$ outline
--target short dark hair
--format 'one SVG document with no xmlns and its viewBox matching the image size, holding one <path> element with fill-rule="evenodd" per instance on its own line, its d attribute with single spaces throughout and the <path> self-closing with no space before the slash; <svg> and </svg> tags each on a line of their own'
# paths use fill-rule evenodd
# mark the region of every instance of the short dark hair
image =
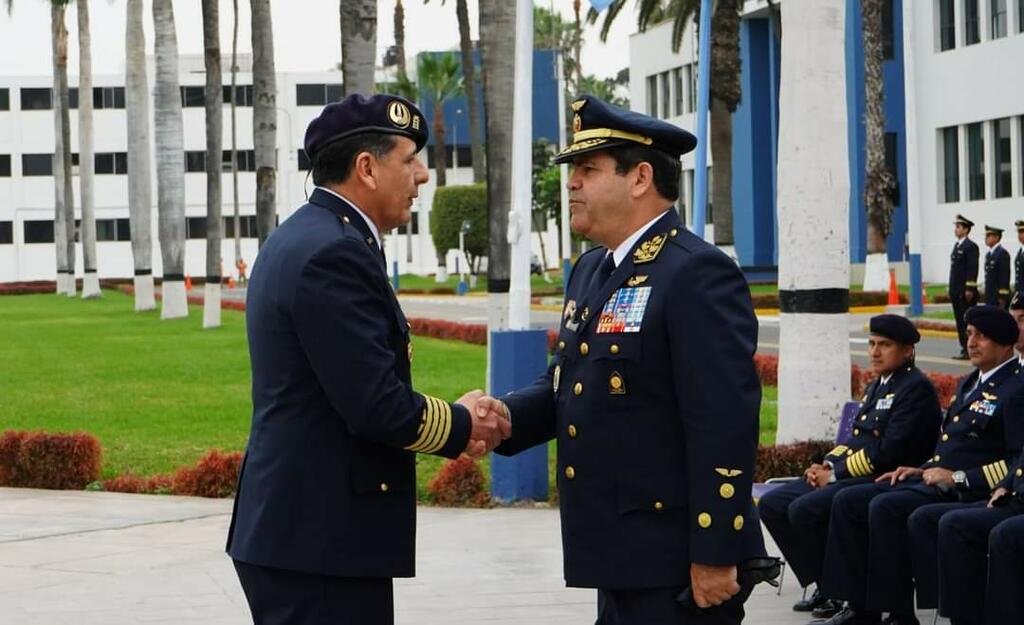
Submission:
<svg viewBox="0 0 1024 625">
<path fill-rule="evenodd" d="M 659 194 L 666 199 L 675 202 L 678 198 L 680 193 L 681 165 L 679 159 L 657 149 L 639 145 L 628 145 L 609 149 L 609 154 L 615 161 L 617 174 L 624 175 L 642 162 L 648 162 L 653 170 L 653 179 L 654 185 Z"/>
<path fill-rule="evenodd" d="M 315 185 L 320 186 L 329 183 L 344 183 L 350 176 L 357 156 L 363 152 L 368 152 L 378 159 L 384 158 L 396 145 L 396 135 L 377 132 L 367 132 L 350 136 L 326 145 L 316 153 L 311 162 L 312 177 Z"/>
</svg>

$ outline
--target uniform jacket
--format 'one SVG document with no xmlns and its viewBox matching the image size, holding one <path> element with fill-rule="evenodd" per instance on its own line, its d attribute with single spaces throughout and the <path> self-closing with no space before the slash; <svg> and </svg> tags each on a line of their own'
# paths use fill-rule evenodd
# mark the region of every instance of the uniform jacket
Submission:
<svg viewBox="0 0 1024 625">
<path fill-rule="evenodd" d="M 415 499 L 415 450 L 456 458 L 465 447 L 470 431 L 468 410 L 415 392 L 411 388 L 409 327 L 385 275 L 382 256 L 365 222 L 351 206 L 330 193 L 319 189 L 267 239 L 255 264 L 248 287 L 246 319 L 252 369 L 252 424 L 226 547 L 232 558 L 256 565 L 328 575 L 364 577 L 394 577 L 414 575 Z"/>
<path fill-rule="evenodd" d="M 1014 264 L 1015 266 L 1015 291 L 1020 292 L 1024 291 L 1024 246 L 1017 251 Z"/>
<path fill-rule="evenodd" d="M 979 248 L 973 241 L 966 237 L 962 241 L 954 245 L 951 255 L 951 262 L 948 291 L 952 297 L 961 297 L 968 288 L 977 289 L 977 284 L 979 253 Z"/>
<path fill-rule="evenodd" d="M 831 462 L 837 479 L 878 475 L 901 466 L 917 466 L 926 460 L 934 449 L 942 416 L 936 391 L 928 378 L 915 366 L 909 363 L 892 372 L 892 377 L 882 386 L 880 377 L 873 381 L 862 398 L 862 405 L 855 419 L 850 439 L 827 454 L 825 459 Z"/>
<path fill-rule="evenodd" d="M 532 385 L 504 397 L 512 415 L 512 436 L 497 452 L 509 455 L 556 437 L 558 442 L 557 470 L 566 581 L 572 587 L 635 588 L 689 585 L 689 563 L 727 565 L 765 554 L 758 518 L 750 494 L 758 432 L 760 385 L 753 363 L 758 328 L 745 279 L 732 260 L 685 229 L 671 209 L 640 238 L 631 252 L 597 291 L 585 292 L 606 251 L 602 246 L 582 255 L 570 277 L 556 353 L 547 372 Z"/>
<path fill-rule="evenodd" d="M 1010 258 L 1008 252 L 1000 245 L 993 251 L 986 252 L 985 263 L 985 302 L 989 305 L 1001 305 L 1005 308 L 1009 299 L 1010 276 Z"/>
<path fill-rule="evenodd" d="M 961 381 L 956 394 L 944 418 L 940 436 L 933 455 L 922 467 L 927 468 L 938 466 L 951 470 L 965 470 L 970 488 L 960 494 L 964 500 L 982 499 L 1008 474 L 1008 466 L 1020 452 L 1024 438 L 1024 382 L 1017 362 L 1013 361 L 1001 367 L 982 385 L 975 389 L 979 374 L 977 369 Z"/>
</svg>

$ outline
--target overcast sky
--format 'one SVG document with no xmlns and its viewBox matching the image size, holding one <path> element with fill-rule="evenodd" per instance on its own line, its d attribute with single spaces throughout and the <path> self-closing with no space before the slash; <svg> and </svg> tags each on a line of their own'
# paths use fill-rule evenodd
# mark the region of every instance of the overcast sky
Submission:
<svg viewBox="0 0 1024 625">
<path fill-rule="evenodd" d="M 285 72 L 331 70 L 340 62 L 339 0 L 272 0 L 276 69 Z M 0 7 L 0 76 L 51 75 L 50 3 L 41 0 L 14 0 L 11 15 Z M 431 0 L 427 5 L 421 0 L 405 0 L 406 48 L 409 56 L 423 50 L 457 49 L 458 35 L 454 0 Z M 121 0 L 91 0 L 90 7 L 94 75 L 124 74 L 124 50 L 125 2 Z M 582 64 L 585 73 L 611 77 L 628 64 L 628 37 L 635 29 L 635 11 L 630 7 L 622 11 L 606 43 L 598 41 L 599 24 L 585 28 L 585 44 L 582 51 Z M 179 55 L 202 54 L 202 20 L 199 0 L 174 0 Z M 393 43 L 393 20 L 394 0 L 379 0 L 378 27 L 378 60 L 385 48 Z M 239 0 L 239 53 L 250 51 L 249 1 Z M 232 2 L 221 1 L 221 46 L 224 54 L 229 56 L 231 47 Z M 68 11 L 67 24 L 71 37 L 69 73 L 77 75 L 77 13 L 73 5 Z M 572 0 L 540 0 L 538 4 L 555 8 L 568 19 L 572 21 Z M 152 29 L 151 2 L 147 1 L 144 15 L 148 53 L 152 54 Z M 471 26 L 476 24 L 477 1 L 468 0 Z M 587 0 L 583 0 L 584 13 L 589 7 Z M 478 38 L 474 25 L 473 38 Z"/>
</svg>

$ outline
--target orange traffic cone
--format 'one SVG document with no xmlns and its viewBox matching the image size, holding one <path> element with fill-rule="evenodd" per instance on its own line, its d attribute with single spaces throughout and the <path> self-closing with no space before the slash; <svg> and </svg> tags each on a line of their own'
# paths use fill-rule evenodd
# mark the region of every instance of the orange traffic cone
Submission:
<svg viewBox="0 0 1024 625">
<path fill-rule="evenodd" d="M 890 278 L 887 305 L 899 305 L 899 294 L 894 269 L 890 269 Z"/>
<path fill-rule="evenodd" d="M 227 279 L 227 288 L 231 289 L 235 288 L 235 282 L 233 278 L 229 277 Z"/>
<path fill-rule="evenodd" d="M 186 274 L 185 279 L 185 285 L 186 291 L 191 291 L 192 289 L 192 282 L 190 276 Z"/>
</svg>

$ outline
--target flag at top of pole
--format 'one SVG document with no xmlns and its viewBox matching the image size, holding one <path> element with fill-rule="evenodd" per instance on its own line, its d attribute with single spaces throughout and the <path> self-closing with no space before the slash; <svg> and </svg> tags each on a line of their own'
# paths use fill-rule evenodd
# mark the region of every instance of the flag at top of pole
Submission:
<svg viewBox="0 0 1024 625">
<path fill-rule="evenodd" d="M 613 0 L 590 0 L 590 5 L 595 11 L 599 13 L 608 7 L 612 4 Z"/>
</svg>

